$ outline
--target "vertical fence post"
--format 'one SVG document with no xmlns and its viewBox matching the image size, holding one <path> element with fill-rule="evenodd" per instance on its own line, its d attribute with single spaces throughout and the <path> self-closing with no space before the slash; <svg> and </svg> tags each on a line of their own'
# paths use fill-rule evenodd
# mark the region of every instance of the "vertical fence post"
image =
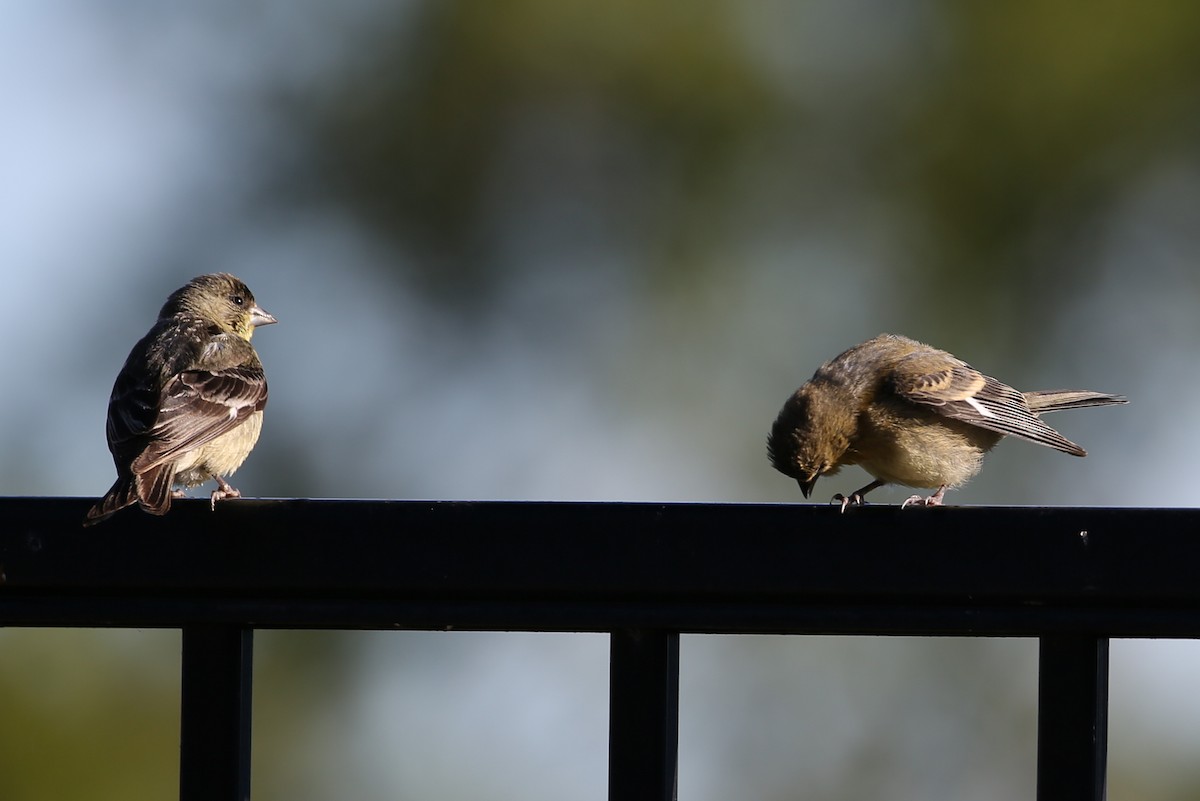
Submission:
<svg viewBox="0 0 1200 801">
<path fill-rule="evenodd" d="M 233 625 L 196 624 L 183 626 L 182 663 L 180 801 L 248 801 L 250 794 L 251 705 L 253 629 Z"/>
<path fill-rule="evenodd" d="M 609 801 L 675 801 L 677 790 L 679 633 L 640 629 L 611 632 L 610 644 L 609 788 Z"/>
<path fill-rule="evenodd" d="M 1102 637 L 1079 635 L 1048 635 L 1040 637 L 1039 658 L 1039 690 L 1037 796 L 1040 801 L 1104 801 L 1106 794 L 1108 676 L 1109 639 Z"/>
</svg>

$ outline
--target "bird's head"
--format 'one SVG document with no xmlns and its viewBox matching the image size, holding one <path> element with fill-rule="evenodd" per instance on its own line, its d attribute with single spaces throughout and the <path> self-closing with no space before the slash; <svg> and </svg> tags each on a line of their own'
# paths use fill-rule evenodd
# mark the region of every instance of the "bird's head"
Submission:
<svg viewBox="0 0 1200 801">
<path fill-rule="evenodd" d="M 809 498 L 819 476 L 835 474 L 840 468 L 842 459 L 848 447 L 856 416 L 853 409 L 809 382 L 795 392 L 784 405 L 773 425 L 767 441 L 768 456 L 775 469 L 797 481 L 805 498 Z"/>
<path fill-rule="evenodd" d="M 196 277 L 170 296 L 160 313 L 160 317 L 168 317 L 181 312 L 187 312 L 199 316 L 216 324 L 224 331 L 249 340 L 257 326 L 276 323 L 276 318 L 258 306 L 253 295 L 245 284 L 234 276 L 224 273 L 216 273 Z"/>
</svg>

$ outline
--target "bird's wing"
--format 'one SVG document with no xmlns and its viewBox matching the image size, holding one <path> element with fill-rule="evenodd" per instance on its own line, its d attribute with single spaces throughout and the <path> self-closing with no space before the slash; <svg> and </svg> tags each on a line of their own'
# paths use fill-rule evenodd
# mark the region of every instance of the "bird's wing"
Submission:
<svg viewBox="0 0 1200 801">
<path fill-rule="evenodd" d="M 175 461 L 180 456 L 205 444 L 235 428 L 253 413 L 265 407 L 268 393 L 264 372 L 259 365 L 245 365 L 213 371 L 195 370 L 185 371 L 172 378 L 164 388 L 155 422 L 147 433 L 149 443 L 132 463 L 134 473 L 142 473 L 164 463 Z"/>
<path fill-rule="evenodd" d="M 137 371 L 123 370 L 119 375 L 110 400 L 106 430 L 108 443 L 119 470 L 127 466 L 144 449 L 148 433 L 153 426 L 158 415 L 159 393 L 148 376 Z"/>
<path fill-rule="evenodd" d="M 947 417 L 1006 435 L 1018 437 L 1078 456 L 1087 455 L 1084 449 L 1064 437 L 1034 414 L 1022 393 L 952 357 L 932 358 L 930 354 L 915 353 L 903 359 L 889 375 L 889 388 L 899 397 L 927 408 Z"/>
</svg>

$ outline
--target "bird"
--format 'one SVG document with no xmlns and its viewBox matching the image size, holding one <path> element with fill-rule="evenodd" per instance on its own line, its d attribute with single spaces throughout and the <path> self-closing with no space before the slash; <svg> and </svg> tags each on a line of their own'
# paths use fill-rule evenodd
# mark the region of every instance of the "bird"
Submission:
<svg viewBox="0 0 1200 801">
<path fill-rule="evenodd" d="M 1041 420 L 1043 412 L 1127 403 L 1123 396 L 1085 390 L 1020 391 L 980 372 L 948 352 L 900 335 L 883 334 L 849 349 L 818 368 L 812 378 L 787 398 L 767 437 L 768 458 L 775 469 L 796 481 L 806 499 L 820 476 L 836 474 L 842 466 L 860 465 L 874 480 L 847 496 L 836 494 L 832 501 L 846 507 L 864 505 L 866 493 L 890 483 L 935 490 L 928 498 L 914 493 L 901 506 L 942 506 L 946 490 L 960 486 L 978 473 L 984 456 L 1005 436 L 1014 436 L 1082 458 L 1087 452 Z"/>
<path fill-rule="evenodd" d="M 154 516 L 168 513 L 172 498 L 185 495 L 172 486 L 193 487 L 213 478 L 218 485 L 209 498 L 212 510 L 220 499 L 240 497 L 240 492 L 225 480 L 244 462 L 258 440 L 269 391 L 261 361 L 250 341 L 256 327 L 276 323 L 276 318 L 261 308 L 244 282 L 227 272 L 197 276 L 169 296 L 150 330 L 133 348 L 116 378 L 108 405 L 106 436 L 118 475 L 112 487 L 85 515 L 84 526 L 93 525 L 134 504 Z"/>
</svg>

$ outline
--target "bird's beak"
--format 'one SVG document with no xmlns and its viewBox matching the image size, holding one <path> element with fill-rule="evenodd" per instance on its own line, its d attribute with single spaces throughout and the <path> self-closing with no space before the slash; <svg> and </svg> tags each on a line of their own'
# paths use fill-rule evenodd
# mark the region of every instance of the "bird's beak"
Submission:
<svg viewBox="0 0 1200 801">
<path fill-rule="evenodd" d="M 818 477 L 815 475 L 808 480 L 796 479 L 805 499 L 809 498 L 812 492 Z"/>
<path fill-rule="evenodd" d="M 251 317 L 250 322 L 252 327 L 264 325 L 273 324 L 278 321 L 275 317 L 255 304 L 250 310 Z"/>
</svg>

